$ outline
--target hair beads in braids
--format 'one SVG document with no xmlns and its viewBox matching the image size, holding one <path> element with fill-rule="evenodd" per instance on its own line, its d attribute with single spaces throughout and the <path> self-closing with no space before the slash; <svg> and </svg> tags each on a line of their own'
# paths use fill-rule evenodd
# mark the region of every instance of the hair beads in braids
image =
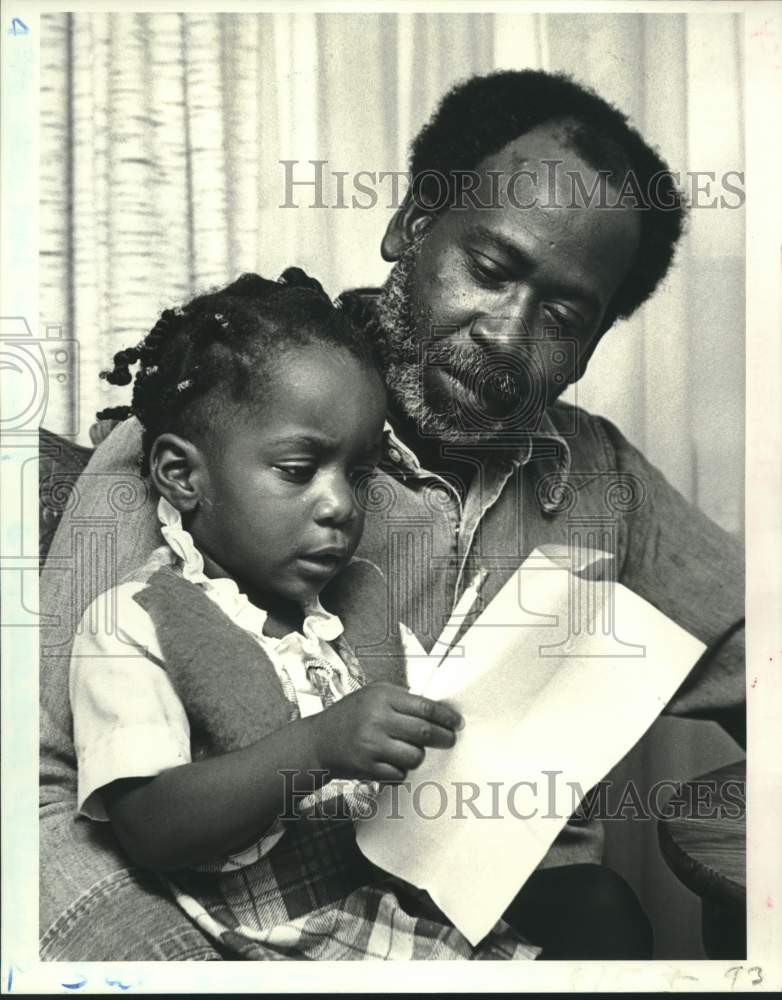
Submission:
<svg viewBox="0 0 782 1000">
<path fill-rule="evenodd" d="M 100 376 L 105 376 L 107 380 L 117 385 L 125 385 L 131 383 L 132 377 L 128 367 L 137 361 L 139 353 L 138 348 L 128 348 L 115 354 L 113 359 L 114 367 L 112 372 L 102 372 Z"/>
<path fill-rule="evenodd" d="M 141 343 L 115 353 L 113 370 L 102 372 L 101 377 L 115 386 L 134 384 L 130 406 L 106 408 L 97 414 L 97 419 L 123 419 L 135 415 L 144 427 L 142 473 L 148 473 L 150 449 L 155 439 L 165 431 L 181 434 L 205 433 L 220 416 L 221 403 L 259 400 L 262 396 L 262 386 L 276 358 L 290 348 L 318 342 L 344 348 L 361 361 L 380 370 L 380 346 L 370 342 L 329 299 L 319 282 L 296 266 L 285 270 L 278 282 L 248 272 L 221 290 L 198 296 L 181 309 L 166 309 Z M 138 365 L 134 378 L 130 372 L 131 366 Z"/>
</svg>

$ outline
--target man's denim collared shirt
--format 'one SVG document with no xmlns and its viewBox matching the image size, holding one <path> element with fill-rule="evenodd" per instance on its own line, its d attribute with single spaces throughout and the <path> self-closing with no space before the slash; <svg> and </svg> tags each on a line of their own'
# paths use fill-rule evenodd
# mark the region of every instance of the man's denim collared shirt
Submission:
<svg viewBox="0 0 782 1000">
<path fill-rule="evenodd" d="M 474 615 L 492 599 L 515 570 L 536 547 L 551 543 L 568 546 L 574 561 L 588 547 L 612 552 L 613 577 L 713 648 L 667 707 L 671 713 L 717 719 L 739 736 L 744 690 L 743 631 L 743 562 L 741 545 L 685 500 L 609 421 L 563 403 L 549 407 L 539 432 L 532 434 L 513 457 L 488 450 L 481 457 L 464 498 L 447 478 L 427 471 L 387 424 L 384 460 L 363 494 L 367 513 L 365 534 L 356 556 L 369 559 L 383 569 L 389 584 L 389 624 L 399 620 L 413 630 L 427 650 L 435 643 L 457 600 L 478 569 L 487 572 Z"/>
</svg>

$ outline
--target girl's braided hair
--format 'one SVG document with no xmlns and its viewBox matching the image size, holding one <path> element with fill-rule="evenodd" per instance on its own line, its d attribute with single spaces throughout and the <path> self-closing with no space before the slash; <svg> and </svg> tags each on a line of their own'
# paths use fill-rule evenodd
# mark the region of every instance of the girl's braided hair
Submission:
<svg viewBox="0 0 782 1000">
<path fill-rule="evenodd" d="M 225 414 L 219 409 L 227 398 L 235 402 L 262 400 L 262 386 L 272 363 L 289 347 L 321 342 L 345 349 L 360 361 L 381 372 L 381 347 L 351 323 L 346 314 L 331 302 L 318 281 L 298 268 L 288 268 L 276 282 L 248 272 L 224 288 L 196 297 L 183 308 L 165 309 L 152 329 L 139 344 L 115 353 L 113 370 L 100 372 L 100 377 L 117 386 L 133 384 L 131 405 L 103 409 L 96 418 L 121 420 L 134 415 L 144 427 L 142 473 L 148 475 L 150 450 L 156 438 L 165 431 L 182 434 L 203 433 Z M 138 368 L 133 378 L 129 368 L 137 362 Z"/>
</svg>

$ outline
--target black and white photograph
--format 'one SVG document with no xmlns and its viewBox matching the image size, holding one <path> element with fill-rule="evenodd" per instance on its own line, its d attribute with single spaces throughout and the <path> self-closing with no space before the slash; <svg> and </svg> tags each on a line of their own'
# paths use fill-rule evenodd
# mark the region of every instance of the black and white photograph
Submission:
<svg viewBox="0 0 782 1000">
<path fill-rule="evenodd" d="M 773 3 L 390 5 L 196 4 L 142 11 L 133 4 L 39 4 L 3 7 L 3 287 L 0 375 L 3 387 L 3 991 L 9 993 L 443 990 L 771 991 L 782 989 L 781 715 L 780 208 L 782 5 Z M 351 963 L 396 962 L 387 973 Z"/>
</svg>

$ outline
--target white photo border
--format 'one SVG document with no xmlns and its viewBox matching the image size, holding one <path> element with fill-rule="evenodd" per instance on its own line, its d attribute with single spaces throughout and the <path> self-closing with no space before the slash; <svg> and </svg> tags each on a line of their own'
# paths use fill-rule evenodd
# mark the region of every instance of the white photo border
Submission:
<svg viewBox="0 0 782 1000">
<path fill-rule="evenodd" d="M 25 521 L 3 519 L 0 576 L 3 594 L 2 645 L 2 852 L 3 856 L 2 989 L 3 993 L 82 993 L 371 992 L 608 991 L 769 991 L 782 989 L 782 725 L 782 339 L 782 264 L 780 247 L 782 134 L 782 4 L 760 2 L 550 2 L 524 3 L 402 2 L 196 3 L 52 2 L 29 0 L 2 4 L 2 317 L 26 317 L 34 330 L 38 321 L 38 60 L 39 14 L 51 11 L 173 11 L 276 12 L 290 9 L 329 12 L 520 12 L 742 13 L 745 25 L 747 346 L 746 517 L 747 559 L 747 675 L 758 680 L 747 692 L 748 748 L 747 799 L 748 954 L 745 961 L 554 962 L 525 964 L 522 978 L 516 963 L 396 963 L 379 978 L 365 963 L 222 963 L 41 963 L 38 958 L 38 630 L 14 624 L 14 609 L 36 610 L 37 561 L 25 557 L 20 539 L 37 533 L 37 510 L 28 508 Z M 35 474 L 36 434 L 31 441 L 3 441 L 3 508 L 19 510 L 18 478 Z M 764 34 L 777 44 L 757 44 Z"/>
</svg>

